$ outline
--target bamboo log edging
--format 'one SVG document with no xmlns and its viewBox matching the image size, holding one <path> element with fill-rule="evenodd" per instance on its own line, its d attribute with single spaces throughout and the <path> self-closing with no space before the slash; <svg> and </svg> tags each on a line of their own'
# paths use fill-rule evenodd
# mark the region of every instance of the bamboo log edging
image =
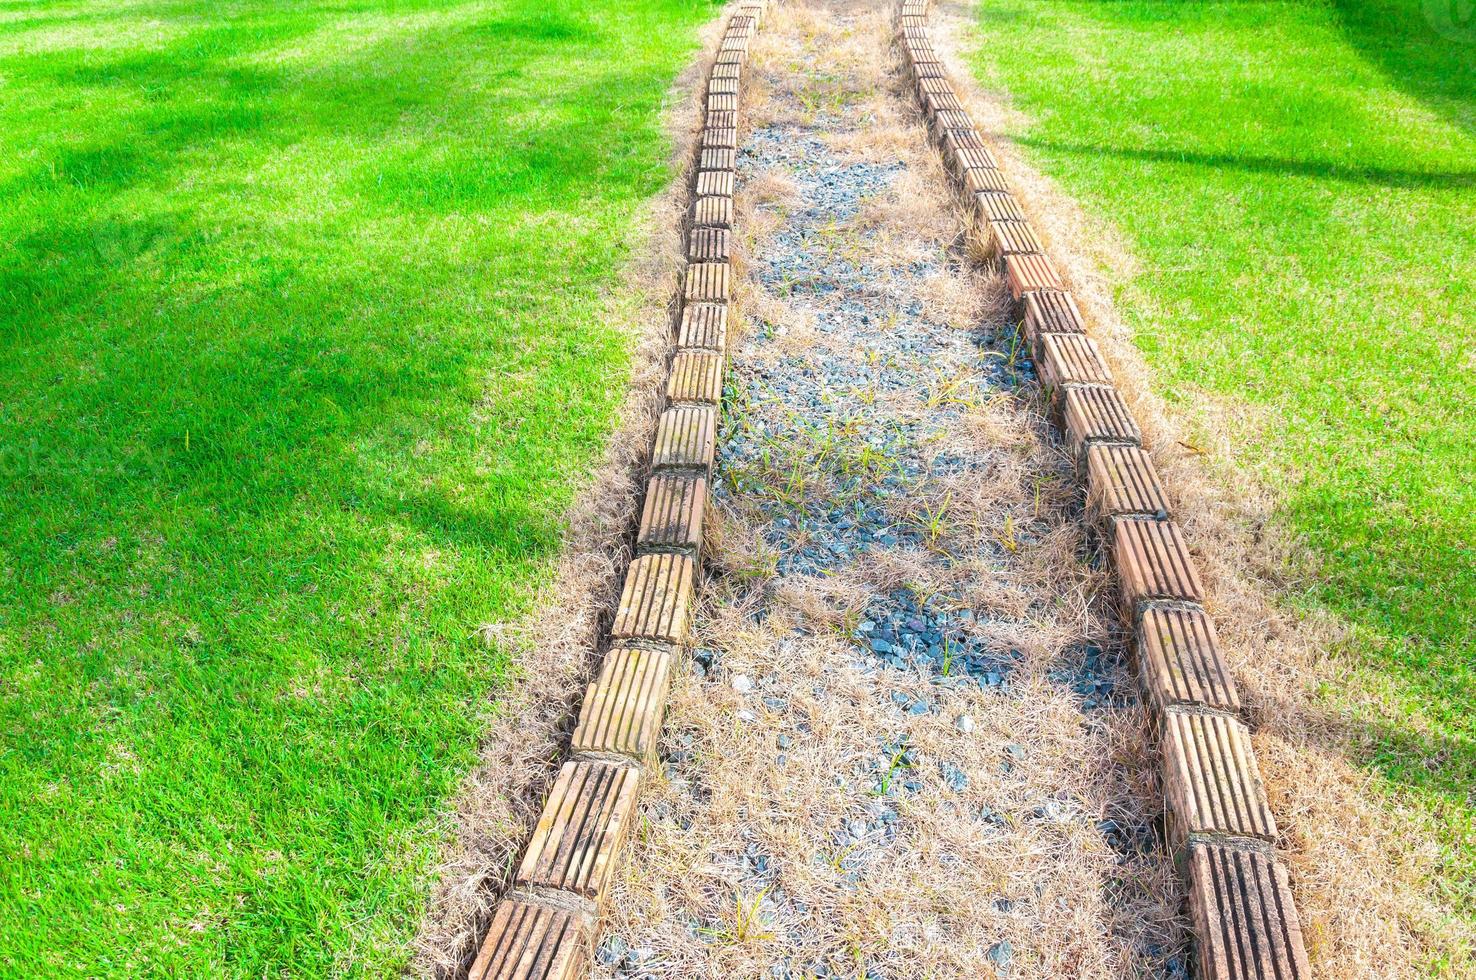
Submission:
<svg viewBox="0 0 1476 980">
<path fill-rule="evenodd" d="M 740 84 L 750 45 L 769 0 L 742 0 L 730 18 L 709 71 L 687 221 L 687 265 L 680 294 L 676 344 L 667 387 L 667 406 L 658 423 L 633 561 L 627 571 L 601 672 L 586 690 L 570 750 L 517 867 L 511 888 L 496 907 L 487 933 L 468 974 L 470 980 L 576 980 L 586 975 L 625 836 L 633 821 L 645 766 L 655 762 L 656 745 L 667 701 L 672 665 L 688 638 L 689 614 L 700 558 L 707 489 L 715 454 L 716 424 L 726 358 L 732 279 L 729 266 Z"/>
<path fill-rule="evenodd" d="M 998 164 L 958 100 L 926 31 L 929 0 L 901 0 L 896 10 L 896 35 L 928 126 L 981 231 L 1003 267 L 1043 384 L 1060 414 L 1064 437 L 1085 477 L 1091 509 L 1105 527 L 1123 593 L 1124 611 L 1133 632 L 1139 679 L 1159 736 L 1170 843 L 1178 867 L 1187 880 L 1198 975 L 1206 980 L 1306 980 L 1312 975 L 1285 868 L 1274 852 L 1276 827 L 1240 712 L 1240 698 L 1220 652 L 1197 568 L 1168 506 L 1150 456 L 1141 449 L 1141 432 L 1087 331 L 1079 311 L 1012 194 Z"/>
</svg>

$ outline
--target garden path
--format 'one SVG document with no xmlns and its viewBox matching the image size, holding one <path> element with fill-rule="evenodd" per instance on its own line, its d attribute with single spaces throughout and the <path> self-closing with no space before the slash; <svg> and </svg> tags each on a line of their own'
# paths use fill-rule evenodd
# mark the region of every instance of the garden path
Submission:
<svg viewBox="0 0 1476 980">
<path fill-rule="evenodd" d="M 691 669 L 676 679 L 666 720 L 661 771 L 650 779 L 595 964 L 596 977 L 880 977 L 967 976 L 1180 977 L 1186 962 L 1179 887 L 1161 846 L 1156 765 L 1114 620 L 1099 548 L 1089 535 L 1069 457 L 1059 449 L 999 275 L 981 263 L 900 69 L 888 8 L 813 0 L 778 6 L 752 47 L 738 157 L 736 321 L 724 398 Z"/>
</svg>

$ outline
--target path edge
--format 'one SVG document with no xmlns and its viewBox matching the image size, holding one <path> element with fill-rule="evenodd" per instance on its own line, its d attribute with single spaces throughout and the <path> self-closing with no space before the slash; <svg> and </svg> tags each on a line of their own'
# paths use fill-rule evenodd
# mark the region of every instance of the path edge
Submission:
<svg viewBox="0 0 1476 980">
<path fill-rule="evenodd" d="M 468 975 L 469 980 L 578 980 L 588 975 L 595 943 L 647 767 L 654 764 L 673 668 L 687 643 L 690 613 L 701 559 L 703 524 L 715 451 L 732 300 L 731 262 L 738 119 L 743 67 L 770 0 L 740 0 L 726 23 L 714 62 L 708 67 L 685 225 L 685 268 L 676 302 L 676 339 L 643 493 L 634 557 L 626 572 L 598 675 L 585 692 L 567 754 L 513 874 L 511 888 L 499 899 Z"/>
<path fill-rule="evenodd" d="M 1132 635 L 1138 675 L 1159 742 L 1169 842 L 1177 868 L 1187 884 L 1198 975 L 1205 980 L 1309 980 L 1311 970 L 1284 863 L 1275 852 L 1276 826 L 1241 713 L 1240 698 L 1220 650 L 1200 574 L 1168 504 L 1150 455 L 1141 446 L 1141 431 L 1085 325 L 1078 308 L 1012 193 L 997 161 L 957 97 L 927 34 L 928 0 L 901 0 L 895 11 L 896 36 L 914 92 L 945 165 L 964 198 L 971 223 L 1003 269 L 1046 395 L 1057 413 L 1066 445 L 1086 486 L 1089 510 L 1102 527 L 1122 591 L 1124 617 Z"/>
</svg>

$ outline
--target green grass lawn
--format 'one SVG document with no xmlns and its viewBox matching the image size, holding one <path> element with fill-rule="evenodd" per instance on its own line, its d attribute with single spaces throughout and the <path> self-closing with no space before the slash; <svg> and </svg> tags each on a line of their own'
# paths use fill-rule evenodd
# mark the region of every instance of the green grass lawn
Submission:
<svg viewBox="0 0 1476 980">
<path fill-rule="evenodd" d="M 1318 583 L 1310 597 L 1355 626 L 1361 671 L 1348 684 L 1376 686 L 1398 702 L 1401 718 L 1363 720 L 1376 747 L 1367 760 L 1392 786 L 1438 813 L 1450 850 L 1446 897 L 1466 915 L 1476 914 L 1476 278 L 1476 18 L 1464 32 L 1433 30 L 1422 0 L 1235 2 L 981 0 L 975 65 L 986 84 L 1007 91 L 1032 122 L 1019 136 L 1028 154 L 1092 212 L 1119 227 L 1141 261 L 1141 271 L 1118 294 L 1165 395 L 1191 403 L 1203 391 L 1247 408 L 1241 461 L 1284 492 L 1285 518 L 1311 545 Z"/>
<path fill-rule="evenodd" d="M 708 0 L 538 0 L 186 2 L 179 0 L 0 0 L 0 711 L 0 976 L 381 976 L 399 972 L 438 850 L 437 817 L 475 756 L 475 741 L 506 664 L 476 639 L 477 624 L 525 613 L 530 589 L 548 574 L 571 484 L 600 452 L 628 366 L 621 336 L 600 318 L 599 292 L 628 252 L 634 208 L 668 179 L 658 110 L 712 5 Z"/>
</svg>

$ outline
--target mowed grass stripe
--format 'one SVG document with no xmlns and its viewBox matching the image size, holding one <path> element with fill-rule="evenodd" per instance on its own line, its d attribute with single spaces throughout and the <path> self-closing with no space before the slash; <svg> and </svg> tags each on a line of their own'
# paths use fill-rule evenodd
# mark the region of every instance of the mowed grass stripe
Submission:
<svg viewBox="0 0 1476 980">
<path fill-rule="evenodd" d="M 0 777 L 0 972 L 9 975 L 398 975 L 440 841 L 438 819 L 466 768 L 506 663 L 476 637 L 478 623 L 520 616 L 558 549 L 561 513 L 607 435 L 628 365 L 622 337 L 601 319 L 598 295 L 628 252 L 634 208 L 668 179 L 658 110 L 712 5 L 675 0 L 419 3 L 40 3 L 0 9 L 0 329 Z"/>
</svg>

